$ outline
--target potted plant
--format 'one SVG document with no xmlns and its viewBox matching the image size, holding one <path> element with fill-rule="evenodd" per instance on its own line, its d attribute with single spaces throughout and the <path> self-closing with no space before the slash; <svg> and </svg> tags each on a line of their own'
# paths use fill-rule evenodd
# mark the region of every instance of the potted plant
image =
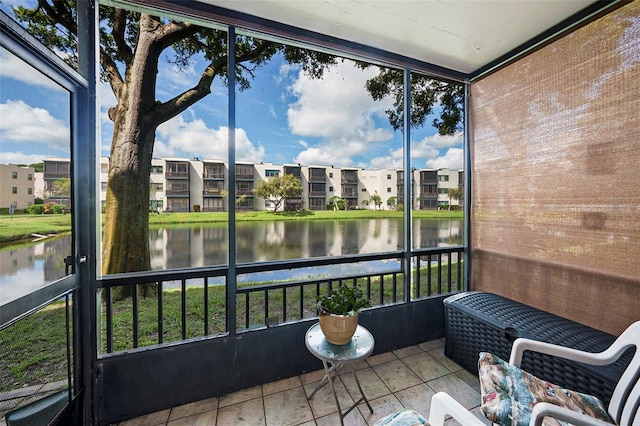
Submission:
<svg viewBox="0 0 640 426">
<path fill-rule="evenodd" d="M 357 327 L 358 321 L 358 314 L 362 308 L 370 307 L 371 303 L 365 296 L 359 285 L 356 284 L 352 286 L 342 285 L 332 290 L 329 295 L 317 296 L 320 327 L 327 341 L 336 345 L 342 345 L 348 343 L 351 339 Z"/>
</svg>

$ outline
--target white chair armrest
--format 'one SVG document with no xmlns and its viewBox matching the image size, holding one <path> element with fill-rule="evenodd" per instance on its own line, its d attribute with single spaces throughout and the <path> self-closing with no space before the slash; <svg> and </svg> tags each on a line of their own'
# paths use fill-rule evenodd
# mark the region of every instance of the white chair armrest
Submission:
<svg viewBox="0 0 640 426">
<path fill-rule="evenodd" d="M 618 359 L 623 351 L 619 351 L 607 349 L 608 350 L 598 353 L 593 353 L 569 348 L 562 346 L 525 338 L 519 338 L 514 341 L 511 352 L 509 362 L 511 364 L 520 367 L 524 352 L 528 350 L 546 354 L 571 360 L 593 365 L 606 365 L 610 364 Z"/>
<path fill-rule="evenodd" d="M 529 426 L 541 426 L 544 417 L 549 417 L 568 422 L 573 425 L 578 426 L 610 426 L 612 424 L 575 411 L 545 402 L 542 402 L 535 405 L 532 411 Z"/>
<path fill-rule="evenodd" d="M 447 416 L 451 416 L 461 424 L 467 426 L 484 426 L 484 423 L 453 398 L 449 395 L 443 392 L 438 392 L 432 397 L 430 410 L 428 420 L 430 426 L 444 426 L 445 420 Z"/>
</svg>

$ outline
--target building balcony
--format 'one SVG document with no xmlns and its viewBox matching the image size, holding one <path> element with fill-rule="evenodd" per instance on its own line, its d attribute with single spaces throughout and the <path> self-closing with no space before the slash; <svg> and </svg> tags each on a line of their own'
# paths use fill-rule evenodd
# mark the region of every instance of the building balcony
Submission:
<svg viewBox="0 0 640 426">
<path fill-rule="evenodd" d="M 189 172 L 166 172 L 165 175 L 164 175 L 166 179 L 188 179 L 189 177 Z"/>
</svg>

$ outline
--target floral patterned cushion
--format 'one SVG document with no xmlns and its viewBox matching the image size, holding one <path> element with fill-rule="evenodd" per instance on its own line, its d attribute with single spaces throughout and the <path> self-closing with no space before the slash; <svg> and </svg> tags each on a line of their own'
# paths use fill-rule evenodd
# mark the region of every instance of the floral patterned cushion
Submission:
<svg viewBox="0 0 640 426">
<path fill-rule="evenodd" d="M 504 426 L 517 425 L 529 425 L 531 413 L 534 405 L 539 402 L 546 402 L 571 409 L 611 423 L 613 422 L 608 415 L 603 403 L 597 397 L 565 389 L 536 377 L 492 354 L 482 352 L 479 358 L 479 373 L 482 401 L 481 409 L 487 418 L 494 423 Z M 564 422 L 545 417 L 543 425 L 568 425 Z"/>
<path fill-rule="evenodd" d="M 393 413 L 379 420 L 375 424 L 375 426 L 418 426 L 427 425 L 427 422 L 424 417 L 417 412 L 412 410 L 406 410 Z"/>
</svg>

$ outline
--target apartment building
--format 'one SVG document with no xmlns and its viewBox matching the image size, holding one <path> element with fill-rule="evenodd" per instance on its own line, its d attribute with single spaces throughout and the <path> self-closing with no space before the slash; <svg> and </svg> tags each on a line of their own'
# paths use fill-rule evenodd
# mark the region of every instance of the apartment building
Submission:
<svg viewBox="0 0 640 426">
<path fill-rule="evenodd" d="M 299 197 L 288 199 L 280 209 L 289 210 L 325 210 L 335 196 L 343 199 L 347 209 L 391 209 L 400 204 L 405 205 L 403 187 L 403 170 L 391 169 L 367 170 L 355 167 L 340 167 L 316 165 L 285 164 L 237 162 L 235 166 L 235 207 L 237 211 L 250 211 L 273 210 L 273 206 L 269 201 L 254 195 L 253 190 L 260 181 L 278 175 L 291 174 L 300 179 L 303 190 Z M 228 211 L 229 177 L 229 165 L 223 161 L 179 158 L 152 159 L 150 179 L 149 210 L 155 212 Z M 417 210 L 440 209 L 464 205 L 464 198 L 454 199 L 449 197 L 449 188 L 464 188 L 464 171 L 444 169 L 435 170 L 417 169 L 412 171 L 411 182 L 411 207 Z M 55 181 L 69 177 L 70 163 L 68 159 L 56 159 L 48 158 L 44 161 L 43 185 L 47 200 L 70 206 L 69 194 L 55 194 Z M 109 159 L 103 156 L 100 161 L 100 198 L 103 206 L 106 199 Z M 31 168 L 31 180 L 23 192 L 27 195 L 27 188 L 31 188 L 31 203 L 33 203 L 33 190 L 39 186 L 38 177 Z M 5 166 L 2 170 L 9 174 L 6 183 L 13 175 L 13 171 L 28 178 L 28 173 L 16 166 L 11 171 Z M 0 199 L 3 206 L 8 205 L 9 197 L 4 191 Z"/>
<path fill-rule="evenodd" d="M 35 171 L 34 167 L 25 167 L 12 164 L 0 164 L 0 208 L 17 209 L 25 209 L 34 203 L 35 199 L 34 189 Z"/>
</svg>

